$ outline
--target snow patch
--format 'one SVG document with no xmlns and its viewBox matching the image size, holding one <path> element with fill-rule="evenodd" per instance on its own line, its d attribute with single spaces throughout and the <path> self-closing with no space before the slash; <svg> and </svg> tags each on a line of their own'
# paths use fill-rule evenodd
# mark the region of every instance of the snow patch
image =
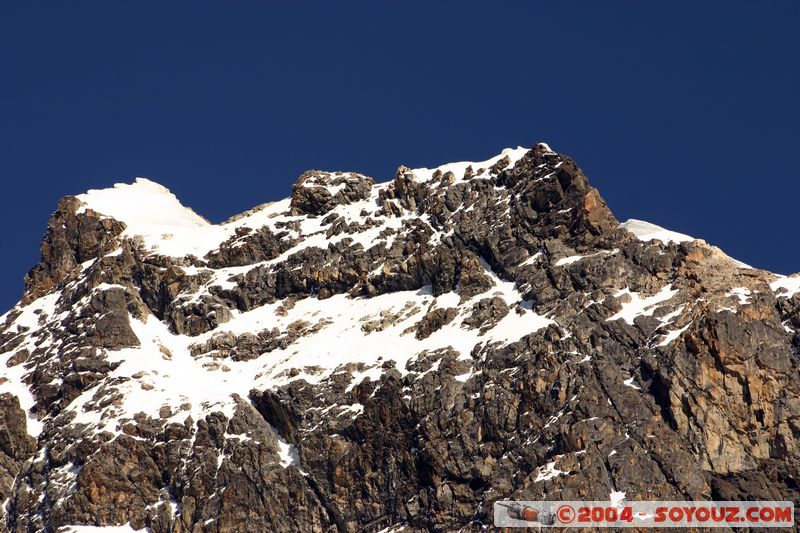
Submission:
<svg viewBox="0 0 800 533">
<path fill-rule="evenodd" d="M 726 297 L 736 297 L 741 305 L 745 305 L 749 303 L 749 300 L 751 293 L 750 289 L 743 287 L 738 287 L 732 289 L 725 294 Z"/>
<path fill-rule="evenodd" d="M 534 481 L 535 482 L 547 481 L 560 475 L 565 475 L 570 473 L 567 471 L 562 471 L 556 468 L 557 461 L 561 458 L 557 455 L 556 461 L 549 462 L 543 466 L 539 467 L 537 471 L 537 476 Z"/>
<path fill-rule="evenodd" d="M 276 438 L 278 442 L 280 462 L 283 467 L 286 468 L 291 465 L 295 466 L 299 468 L 300 464 L 299 455 L 295 446 L 287 442 L 283 438 L 276 434 Z"/>
<path fill-rule="evenodd" d="M 37 299 L 25 306 L 17 307 L 21 313 L 12 324 L 8 331 L 15 326 L 17 331 L 21 332 L 27 327 L 26 340 L 12 351 L 0 355 L 0 393 L 7 392 L 17 397 L 21 408 L 26 414 L 27 431 L 33 438 L 38 438 L 43 429 L 43 423 L 29 411 L 35 404 L 35 398 L 25 382 L 27 371 L 24 364 L 9 366 L 9 359 L 26 348 L 31 353 L 37 347 L 34 341 L 38 340 L 29 333 L 38 329 L 40 320 L 50 321 L 57 320 L 55 308 L 60 293 L 53 293 Z M 51 338 L 42 342 L 38 346 L 45 348 L 51 343 Z"/>
<path fill-rule="evenodd" d="M 635 381 L 635 377 L 631 377 L 626 380 L 623 381 L 624 385 L 625 385 L 632 388 L 636 390 L 641 390 L 641 386 L 639 386 Z"/>
<path fill-rule="evenodd" d="M 541 252 L 536 252 L 536 253 L 532 255 L 519 265 L 520 267 L 534 264 L 535 262 L 542 254 Z"/>
<path fill-rule="evenodd" d="M 604 250 L 600 251 L 593 254 L 585 255 L 576 255 L 563 258 L 559 259 L 555 264 L 555 266 L 565 266 L 579 261 L 586 258 L 594 257 L 600 255 L 611 255 L 615 254 L 620 250 L 615 249 L 610 251 Z"/>
<path fill-rule="evenodd" d="M 630 325 L 634 325 L 634 319 L 639 316 L 651 316 L 660 304 L 671 299 L 680 291 L 671 288 L 671 284 L 664 287 L 657 293 L 652 296 L 642 298 L 639 293 L 633 292 L 628 288 L 622 289 L 615 294 L 616 297 L 620 297 L 626 294 L 630 294 L 630 301 L 622 304 L 622 309 L 614 315 L 605 320 L 609 321 L 622 319 Z"/>
<path fill-rule="evenodd" d="M 799 292 L 800 292 L 800 276 L 797 275 L 793 276 L 781 276 L 769 284 L 770 287 L 777 297 L 782 298 L 790 298 Z"/>
<path fill-rule="evenodd" d="M 612 507 L 618 507 L 625 498 L 626 492 L 616 490 L 611 492 L 609 499 Z"/>
<path fill-rule="evenodd" d="M 422 353 L 448 348 L 467 359 L 477 344 L 488 342 L 511 343 L 550 324 L 552 320 L 538 314 L 522 301 L 514 282 L 504 281 L 489 269 L 488 273 L 495 285 L 494 292 L 516 309 L 483 335 L 476 329 L 463 330 L 461 322 L 472 308 L 468 305 L 459 306 L 459 296 L 453 291 L 434 298 L 429 287 L 354 299 L 342 293 L 326 299 L 323 306 L 315 296 L 300 300 L 284 314 L 276 314 L 280 301 L 246 312 L 232 311 L 232 318 L 214 330 L 195 337 L 173 334 L 164 322 L 151 315 L 144 322 L 130 317 L 130 325 L 140 341 L 140 347 L 107 352 L 109 363 L 120 363 L 103 383 L 83 392 L 68 408 L 76 413 L 74 424 L 86 424 L 89 431 L 119 433 L 121 424 L 140 412 L 170 422 L 183 423 L 190 415 L 196 422 L 212 411 L 220 411 L 230 419 L 236 407 L 234 395 L 254 388 L 268 391 L 301 378 L 313 385 L 324 381 L 347 365 L 352 367 L 350 389 L 366 378 L 376 382 L 384 372 L 383 363 L 392 359 L 401 373 L 407 373 L 407 363 Z M 322 326 L 314 330 L 308 329 L 292 343 L 247 361 L 219 360 L 207 355 L 191 356 L 191 346 L 223 333 L 238 335 L 275 328 L 285 332 L 300 320 Z M 421 319 L 426 308 L 458 307 L 461 315 L 425 339 L 418 340 L 413 332 L 403 333 Z M 366 323 L 387 316 L 397 316 L 395 320 L 378 329 L 367 331 L 363 327 Z M 95 397 L 108 395 L 113 389 L 120 394 L 121 401 L 98 406 Z M 364 405 L 355 404 L 342 411 L 341 416 L 358 417 Z M 289 464 L 289 452 L 285 450 L 283 462 Z M 469 379 L 469 373 L 458 379 Z"/>
<path fill-rule="evenodd" d="M 146 528 L 138 530 L 133 529 L 133 527 L 129 525 L 117 526 L 102 526 L 80 525 L 63 526 L 58 529 L 58 533 L 122 533 L 151 532 L 151 528 Z"/>
<path fill-rule="evenodd" d="M 691 322 L 685 326 L 681 328 L 674 330 L 669 331 L 658 344 L 659 348 L 660 347 L 666 346 L 675 340 L 691 326 Z"/>
<path fill-rule="evenodd" d="M 571 256 L 559 259 L 555 264 L 555 266 L 563 266 L 571 264 L 585 258 L 587 256 L 578 255 L 574 255 L 576 256 Z"/>
</svg>

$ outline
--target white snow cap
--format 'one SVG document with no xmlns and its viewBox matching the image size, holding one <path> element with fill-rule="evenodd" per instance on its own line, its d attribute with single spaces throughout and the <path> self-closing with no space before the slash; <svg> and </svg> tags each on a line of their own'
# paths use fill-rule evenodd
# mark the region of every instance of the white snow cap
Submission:
<svg viewBox="0 0 800 533">
<path fill-rule="evenodd" d="M 669 230 L 649 222 L 636 219 L 630 219 L 622 223 L 618 226 L 634 234 L 640 241 L 647 242 L 654 239 L 661 241 L 666 244 L 670 242 L 679 243 L 697 240 L 694 237 Z M 736 266 L 746 269 L 751 269 L 751 266 L 734 258 L 727 256 Z"/>
<path fill-rule="evenodd" d="M 177 197 L 165 187 L 145 178 L 138 177 L 133 184 L 116 183 L 112 188 L 91 190 L 76 197 L 84 204 L 78 212 L 90 209 L 123 222 L 127 225 L 124 235 L 131 237 L 135 235 L 142 236 L 149 247 L 165 255 L 182 256 L 191 254 L 202 257 L 209 250 L 209 243 L 220 237 L 216 244 L 224 240 L 224 236 L 213 234 L 215 226 L 189 208 L 181 204 Z"/>
<path fill-rule="evenodd" d="M 621 227 L 632 233 L 641 241 L 649 241 L 653 239 L 659 240 L 665 243 L 673 242 L 678 243 L 696 240 L 693 237 L 666 229 L 657 225 L 645 221 L 634 219 L 630 219 L 619 225 Z"/>
<path fill-rule="evenodd" d="M 176 196 L 165 187 L 146 178 L 137 177 L 133 184 L 117 183 L 111 188 L 89 191 L 76 197 L 94 211 L 113 217 L 142 232 L 154 227 L 162 228 L 169 227 L 203 227 L 211 224 L 181 203 Z"/>
</svg>

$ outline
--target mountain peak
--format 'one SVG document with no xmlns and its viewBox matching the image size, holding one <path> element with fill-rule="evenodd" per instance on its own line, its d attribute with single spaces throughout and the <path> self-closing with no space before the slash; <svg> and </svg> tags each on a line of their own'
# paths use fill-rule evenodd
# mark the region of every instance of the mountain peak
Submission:
<svg viewBox="0 0 800 533">
<path fill-rule="evenodd" d="M 155 227 L 200 227 L 209 226 L 209 222 L 181 203 L 171 191 L 162 185 L 147 178 L 137 177 L 133 183 L 117 183 L 112 187 L 104 189 L 93 189 L 77 196 L 78 200 L 83 204 L 79 213 L 87 208 L 125 223 L 131 231 L 149 233 Z"/>
<path fill-rule="evenodd" d="M 468 174 L 467 169 L 471 169 L 472 175 L 479 174 L 481 170 L 488 170 L 496 167 L 502 160 L 503 168 L 512 167 L 529 151 L 529 149 L 519 146 L 515 148 L 505 148 L 498 154 L 484 161 L 477 162 L 467 161 L 455 162 L 443 164 L 433 168 L 423 168 L 408 169 L 416 179 L 424 181 L 429 180 L 435 174 L 445 174 L 452 171 L 455 180 L 460 180 L 465 178 L 465 174 Z"/>
<path fill-rule="evenodd" d="M 126 224 L 124 236 L 142 238 L 147 247 L 168 255 L 204 254 L 207 249 L 204 242 L 206 230 L 212 226 L 210 222 L 182 204 L 169 189 L 147 178 L 137 177 L 133 183 L 117 183 L 111 188 L 90 190 L 75 197 L 82 203 L 76 214 L 89 210 Z"/>
<path fill-rule="evenodd" d="M 660 240 L 666 243 L 671 242 L 677 243 L 686 242 L 694 240 L 691 236 L 668 230 L 655 224 L 649 222 L 636 219 L 630 219 L 620 224 L 621 227 L 632 233 L 642 240 L 647 241 L 654 239 Z"/>
<path fill-rule="evenodd" d="M 392 180 L 380 184 L 359 173 L 310 171 L 300 176 L 287 199 L 255 208 L 222 224 L 209 224 L 159 184 L 143 179 L 61 200 L 41 244 L 42 260 L 28 274 L 22 302 L 0 318 L 0 501 L 8 500 L 1 528 L 14 532 L 80 529 L 79 525 L 149 528 L 152 533 L 242 531 L 480 530 L 492 520 L 485 512 L 496 499 L 546 499 L 556 493 L 567 499 L 771 499 L 777 489 L 786 499 L 797 500 L 800 387 L 796 381 L 800 314 L 800 279 L 742 267 L 703 242 L 638 220 L 619 223 L 573 159 L 540 145 L 506 150 L 487 161 L 450 163 L 430 169 L 400 168 Z"/>
</svg>

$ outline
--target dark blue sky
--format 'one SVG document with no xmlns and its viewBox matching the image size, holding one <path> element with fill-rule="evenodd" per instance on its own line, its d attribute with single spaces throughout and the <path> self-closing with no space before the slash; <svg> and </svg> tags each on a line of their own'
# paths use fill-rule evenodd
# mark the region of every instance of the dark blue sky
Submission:
<svg viewBox="0 0 800 533">
<path fill-rule="evenodd" d="M 0 263 L 0 308 L 10 307 L 22 293 L 21 276 L 37 261 L 39 240 L 58 198 L 143 175 L 167 185 L 182 201 L 215 222 L 263 202 L 285 197 L 297 176 L 307 168 L 359 170 L 383 181 L 392 177 L 397 165 L 428 166 L 454 160 L 487 158 L 506 146 L 529 145 L 542 140 L 577 159 L 620 219 L 640 218 L 711 241 L 745 262 L 781 273 L 800 271 L 800 249 L 796 244 L 800 176 L 798 170 L 800 107 L 800 1 L 711 1 L 631 2 L 293 2 L 4 2 L 0 8 L 0 171 L 2 194 L 3 257 Z"/>
</svg>

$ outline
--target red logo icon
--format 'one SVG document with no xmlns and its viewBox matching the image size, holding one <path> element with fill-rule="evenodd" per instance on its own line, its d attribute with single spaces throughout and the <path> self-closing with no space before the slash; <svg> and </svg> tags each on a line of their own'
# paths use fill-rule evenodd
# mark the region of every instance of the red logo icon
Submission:
<svg viewBox="0 0 800 533">
<path fill-rule="evenodd" d="M 568 505 L 563 505 L 558 508 L 557 513 L 557 517 L 561 523 L 568 524 L 572 522 L 575 518 L 575 512 L 574 508 Z"/>
</svg>

